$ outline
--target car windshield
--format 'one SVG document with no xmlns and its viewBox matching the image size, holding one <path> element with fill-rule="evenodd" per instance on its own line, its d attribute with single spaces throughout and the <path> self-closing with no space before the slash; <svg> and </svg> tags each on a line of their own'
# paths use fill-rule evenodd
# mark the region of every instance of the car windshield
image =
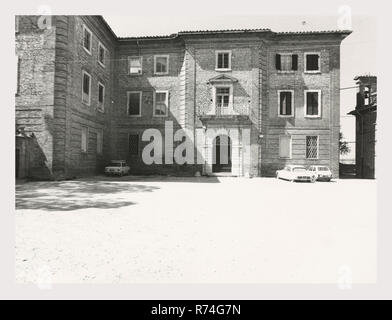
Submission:
<svg viewBox="0 0 392 320">
<path fill-rule="evenodd" d="M 318 170 L 321 171 L 329 171 L 329 168 L 327 167 L 318 167 Z"/>
<path fill-rule="evenodd" d="M 296 167 L 292 169 L 294 170 L 292 171 L 298 172 L 302 172 L 307 170 L 303 167 Z"/>
<path fill-rule="evenodd" d="M 122 163 L 113 162 L 109 164 L 111 165 L 109 166 L 116 167 L 122 167 Z"/>
</svg>

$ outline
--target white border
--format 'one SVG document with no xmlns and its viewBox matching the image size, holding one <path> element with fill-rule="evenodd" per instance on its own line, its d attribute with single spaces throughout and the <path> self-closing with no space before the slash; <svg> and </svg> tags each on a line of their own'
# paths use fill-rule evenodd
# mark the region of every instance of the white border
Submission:
<svg viewBox="0 0 392 320">
<path fill-rule="evenodd" d="M 81 86 L 82 92 L 81 90 L 82 95 L 81 97 L 82 103 L 88 106 L 92 105 L 91 104 L 91 94 L 92 96 L 91 87 L 92 79 L 91 74 L 86 71 L 87 70 L 82 69 L 82 82 Z M 86 103 L 83 99 L 84 94 L 83 90 L 84 80 L 84 76 L 85 74 L 89 76 L 90 81 L 89 82 L 89 88 L 88 103 Z"/>
<path fill-rule="evenodd" d="M 286 90 L 282 89 L 284 90 L 277 90 L 278 98 L 278 117 L 283 118 L 291 118 L 295 117 L 295 111 L 294 94 L 294 90 Z M 280 112 L 280 93 L 283 92 L 291 92 L 292 97 L 291 102 L 291 114 L 289 115 L 281 115 Z"/>
<path fill-rule="evenodd" d="M 155 90 L 153 96 L 153 117 L 166 117 L 168 116 L 169 108 L 169 91 L 167 90 Z M 166 106 L 167 106 L 166 110 L 166 114 L 164 115 L 157 115 L 155 114 L 156 106 L 156 94 L 159 93 L 166 93 Z"/>
<path fill-rule="evenodd" d="M 169 64 L 170 59 L 170 55 L 154 55 L 154 75 L 165 75 L 169 74 L 169 68 L 170 62 Z M 166 72 L 157 72 L 156 69 L 156 62 L 157 58 L 166 58 L 167 62 L 167 65 Z"/>
<path fill-rule="evenodd" d="M 215 71 L 231 71 L 232 69 L 232 51 L 230 50 L 216 50 L 215 53 Z M 218 55 L 222 53 L 228 53 L 229 55 L 229 64 L 228 68 L 219 68 L 218 65 Z"/>
<path fill-rule="evenodd" d="M 82 46 L 85 51 L 90 55 L 92 55 L 92 45 L 93 39 L 92 35 L 93 35 L 91 30 L 84 24 L 83 25 L 82 43 Z M 88 50 L 84 45 L 85 33 L 86 29 L 89 34 L 90 32 L 90 47 Z"/>
<path fill-rule="evenodd" d="M 128 75 L 135 76 L 139 76 L 143 74 L 143 56 L 141 55 L 137 56 L 128 56 Z M 140 73 L 131 73 L 130 70 L 130 60 L 134 58 L 138 58 L 140 60 L 141 68 Z M 154 58 L 154 72 L 155 70 L 155 56 Z"/>
<path fill-rule="evenodd" d="M 303 283 L 292 284 L 278 283 L 263 284 L 259 283 L 236 284 L 232 283 L 197 283 L 187 284 L 165 283 L 147 283 L 101 284 L 63 283 L 54 285 L 52 290 L 40 290 L 34 284 L 14 285 L 14 250 L 15 232 L 13 226 L 15 222 L 13 215 L 3 215 L 1 222 L 1 247 L 4 259 L 1 269 L 1 281 L 0 297 L 7 299 L 172 299 L 367 299 L 392 299 L 391 276 L 392 262 L 390 254 L 392 244 L 390 231 L 392 223 L 392 217 L 389 213 L 388 190 L 391 186 L 391 173 L 388 169 L 388 162 L 392 154 L 388 146 L 388 138 L 391 134 L 392 127 L 387 124 L 392 109 L 384 108 L 383 116 L 376 120 L 381 123 L 377 149 L 380 155 L 376 159 L 376 165 L 379 170 L 377 178 L 378 194 L 377 227 L 377 253 L 378 279 L 377 283 L 354 284 L 352 289 L 340 290 L 335 283 L 329 284 L 319 283 L 315 284 Z M 377 41 L 374 45 L 378 61 L 382 61 L 387 65 L 378 73 L 379 85 L 386 90 L 379 90 L 378 100 L 386 101 L 388 78 L 387 66 L 392 63 L 388 56 L 391 51 L 391 43 L 386 41 L 392 20 L 388 18 L 390 4 L 388 2 L 380 3 L 376 6 L 369 6 L 368 2 L 361 0 L 350 3 L 353 12 L 376 16 L 378 25 L 378 33 L 365 41 Z M 265 14 L 275 14 L 288 15 L 296 13 L 303 15 L 309 14 L 314 15 L 309 1 L 295 2 L 275 3 L 259 2 L 245 7 L 244 2 L 239 3 L 233 2 L 225 14 L 235 16 L 239 12 L 244 15 Z M 2 191 L 5 196 L 2 209 L 14 213 L 14 172 L 12 171 L 14 159 L 10 157 L 3 157 L 2 168 L 9 168 L 3 181 Z M 6 108 L 3 120 L 4 147 L 10 154 L 14 152 L 13 140 L 10 134 L 14 132 L 14 109 Z M 6 18 L 3 22 L 5 40 L 3 45 L 10 50 L 3 50 L 3 61 L 11 61 L 14 49 L 14 42 L 12 31 L 13 25 Z M 93 2 L 80 3 L 81 7 L 71 2 L 57 3 L 56 9 L 71 14 L 78 14 L 94 6 Z M 337 1 L 318 3 L 318 10 L 338 19 L 337 10 L 342 3 Z M 31 6 L 31 14 L 36 14 L 33 7 L 38 8 L 39 2 L 35 5 L 22 1 L 11 5 L 18 8 L 5 8 L 6 15 L 23 12 Z M 125 7 L 130 12 L 146 12 L 151 4 L 141 2 L 135 3 L 124 2 L 124 7 L 116 9 L 119 15 Z M 188 9 L 178 0 L 170 6 L 162 7 L 167 15 L 186 15 Z M 194 15 L 203 15 L 206 5 L 212 10 L 219 10 L 218 3 L 205 2 L 194 8 Z M 6 96 L 6 105 L 12 105 L 14 98 L 12 89 L 15 85 L 9 81 L 3 81 L 5 92 L 12 92 Z M 6 63 L 5 70 L 8 75 L 15 76 L 14 66 Z M 98 9 L 97 14 L 109 14 L 106 10 Z M 354 19 L 363 19 L 354 15 Z"/>
<path fill-rule="evenodd" d="M 105 99 L 106 89 L 104 84 L 100 81 L 98 81 L 98 88 L 97 105 L 97 110 L 100 112 L 104 112 L 105 110 Z M 103 99 L 102 103 L 100 103 L 99 98 L 99 87 L 102 86 L 103 88 Z"/>
<path fill-rule="evenodd" d="M 304 55 L 304 73 L 308 73 L 310 74 L 314 73 L 317 74 L 321 73 L 321 52 L 317 51 L 313 52 L 305 52 Z M 315 55 L 317 54 L 318 56 L 318 70 L 307 70 L 306 67 L 306 63 L 307 55 Z"/>
<path fill-rule="evenodd" d="M 322 112 L 322 97 L 321 90 L 314 90 L 310 89 L 308 90 L 304 90 L 304 117 L 307 118 L 321 118 Z M 318 109 L 318 114 L 316 115 L 308 115 L 307 112 L 307 93 L 310 92 L 317 92 L 318 94 L 318 100 L 319 104 Z"/>
<path fill-rule="evenodd" d="M 233 84 L 231 83 L 227 84 L 214 84 L 212 87 L 212 107 L 215 112 L 214 113 L 216 116 L 216 89 L 219 88 L 228 88 L 230 89 L 229 96 L 229 104 L 226 108 L 228 112 L 229 115 L 231 111 L 234 115 L 234 95 Z"/>
<path fill-rule="evenodd" d="M 98 63 L 101 67 L 105 68 L 106 66 L 106 56 L 107 50 L 105 46 L 99 41 L 98 44 L 98 58 L 97 56 Z M 103 64 L 100 60 L 100 50 L 101 46 L 104 50 L 104 59 Z"/>
</svg>

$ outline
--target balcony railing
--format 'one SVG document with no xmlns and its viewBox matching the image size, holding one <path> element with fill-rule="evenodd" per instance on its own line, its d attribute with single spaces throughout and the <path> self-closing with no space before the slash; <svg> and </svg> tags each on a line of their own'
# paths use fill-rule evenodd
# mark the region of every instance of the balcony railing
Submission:
<svg viewBox="0 0 392 320">
<path fill-rule="evenodd" d="M 210 115 L 221 116 L 227 116 L 240 115 L 244 115 L 248 116 L 249 114 L 249 107 L 247 106 L 237 106 L 233 108 L 219 106 L 215 106 L 215 114 L 209 113 Z"/>
</svg>

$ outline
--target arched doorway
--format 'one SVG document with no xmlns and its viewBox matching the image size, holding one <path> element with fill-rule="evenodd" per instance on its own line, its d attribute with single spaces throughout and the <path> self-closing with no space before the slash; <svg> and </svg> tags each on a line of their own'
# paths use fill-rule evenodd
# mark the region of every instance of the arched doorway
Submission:
<svg viewBox="0 0 392 320">
<path fill-rule="evenodd" d="M 231 140 L 228 135 L 219 135 L 214 139 L 213 146 L 213 161 L 212 170 L 214 173 L 219 172 L 232 172 L 232 151 Z"/>
</svg>

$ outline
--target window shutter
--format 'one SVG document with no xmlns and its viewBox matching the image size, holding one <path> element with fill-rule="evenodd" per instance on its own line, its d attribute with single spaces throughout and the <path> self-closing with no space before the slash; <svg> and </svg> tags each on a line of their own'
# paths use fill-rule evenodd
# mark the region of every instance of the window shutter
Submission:
<svg viewBox="0 0 392 320">
<path fill-rule="evenodd" d="M 286 113 L 287 115 L 291 115 L 292 113 L 292 109 L 291 111 L 292 105 L 292 93 L 290 92 L 289 91 L 286 95 Z"/>
<path fill-rule="evenodd" d="M 292 70 L 296 70 L 294 71 L 298 70 L 298 56 L 297 54 L 293 54 L 292 57 Z"/>
<path fill-rule="evenodd" d="M 280 54 L 276 54 L 276 68 L 277 70 L 281 70 L 281 56 Z"/>
</svg>

